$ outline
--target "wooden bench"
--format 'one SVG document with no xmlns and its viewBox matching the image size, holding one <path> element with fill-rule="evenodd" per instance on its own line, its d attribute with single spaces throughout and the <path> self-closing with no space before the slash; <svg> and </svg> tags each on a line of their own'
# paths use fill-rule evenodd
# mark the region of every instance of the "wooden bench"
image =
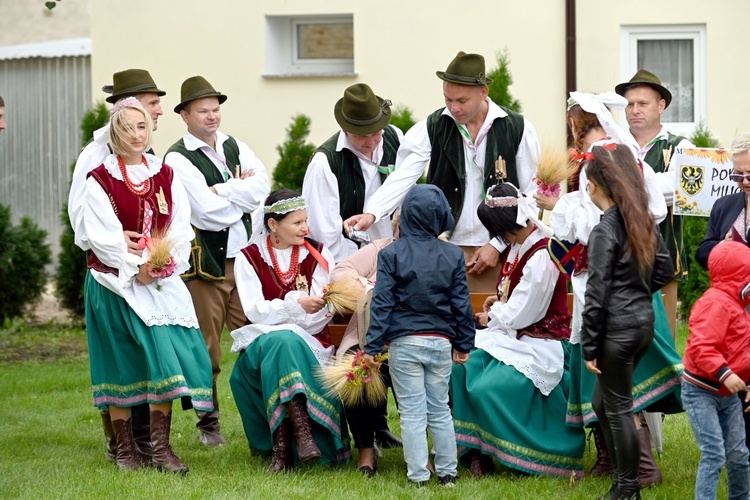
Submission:
<svg viewBox="0 0 750 500">
<path fill-rule="evenodd" d="M 329 325 L 331 337 L 335 346 L 339 346 L 352 315 L 335 315 Z M 483 293 L 470 293 L 470 300 L 474 314 L 482 311 L 482 307 L 489 294 Z M 568 292 L 567 297 L 568 309 L 572 314 L 573 306 L 573 294 Z"/>
</svg>

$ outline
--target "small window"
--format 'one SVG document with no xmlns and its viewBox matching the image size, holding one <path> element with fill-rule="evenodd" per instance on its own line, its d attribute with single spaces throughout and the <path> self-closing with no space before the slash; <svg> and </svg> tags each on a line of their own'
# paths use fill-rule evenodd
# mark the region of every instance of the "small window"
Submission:
<svg viewBox="0 0 750 500">
<path fill-rule="evenodd" d="M 332 16 L 266 16 L 266 60 L 264 77 L 331 76 L 353 76 L 354 72 L 353 15 Z"/>
<path fill-rule="evenodd" d="M 685 25 L 681 26 L 623 26 L 621 33 L 621 81 L 626 81 L 632 77 L 639 68 L 645 69 L 657 75 L 665 87 L 670 90 L 673 100 L 662 116 L 662 121 L 668 129 L 674 133 L 686 134 L 691 132 L 697 123 L 706 116 L 706 32 L 705 25 Z"/>
</svg>

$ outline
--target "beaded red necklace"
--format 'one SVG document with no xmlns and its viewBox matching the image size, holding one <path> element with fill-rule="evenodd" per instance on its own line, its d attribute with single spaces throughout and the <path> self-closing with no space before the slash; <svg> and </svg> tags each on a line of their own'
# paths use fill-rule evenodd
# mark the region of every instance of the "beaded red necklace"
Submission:
<svg viewBox="0 0 750 500">
<path fill-rule="evenodd" d="M 271 241 L 270 234 L 267 238 L 267 246 L 272 263 L 273 270 L 280 281 L 285 285 L 289 285 L 296 279 L 299 268 L 299 245 L 293 245 L 290 264 L 289 268 L 286 272 L 282 272 L 279 267 Z"/>
<path fill-rule="evenodd" d="M 117 158 L 118 164 L 123 180 L 128 190 L 134 195 L 140 197 L 144 196 L 151 189 L 151 179 L 149 178 L 139 184 L 134 184 L 129 178 L 125 164 L 121 157 L 118 154 Z M 148 163 L 144 155 L 142 155 L 142 163 L 148 168 Z"/>
</svg>

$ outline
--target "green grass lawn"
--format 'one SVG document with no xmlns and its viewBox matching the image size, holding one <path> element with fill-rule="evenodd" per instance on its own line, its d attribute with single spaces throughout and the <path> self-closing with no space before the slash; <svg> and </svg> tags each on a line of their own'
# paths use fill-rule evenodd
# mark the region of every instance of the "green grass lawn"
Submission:
<svg viewBox="0 0 750 500">
<path fill-rule="evenodd" d="M 459 469 L 460 478 L 455 489 L 442 489 L 435 486 L 418 490 L 408 484 L 401 449 L 388 449 L 379 463 L 379 476 L 369 481 L 356 473 L 353 462 L 340 467 L 301 465 L 294 473 L 272 476 L 267 473 L 268 462 L 251 454 L 227 380 L 236 356 L 229 352 L 229 335 L 226 336 L 219 390 L 222 401 L 222 430 L 229 444 L 216 450 L 199 446 L 194 413 L 181 411 L 175 404 L 172 441 L 175 452 L 192 469 L 185 478 L 148 470 L 131 473 L 122 472 L 106 460 L 104 443 L 98 411 L 92 407 L 85 334 L 81 329 L 31 328 L 19 323 L 13 323 L 0 330 L 0 498 L 101 498 L 105 497 L 156 498 L 384 498 L 502 498 L 519 499 L 594 498 L 608 490 L 610 481 L 603 479 L 586 479 L 572 486 L 568 480 L 527 476 L 504 469 L 483 479 L 472 479 L 464 468 Z M 643 498 L 691 499 L 699 454 L 685 414 L 667 416 L 664 425 L 664 453 L 660 461 L 665 483 L 660 487 L 644 491 Z M 392 431 L 399 433 L 398 416 L 391 400 L 389 415 Z M 587 471 L 594 462 L 593 439 L 584 456 Z M 683 326 L 678 335 L 678 350 L 684 350 L 686 332 Z M 725 480 L 721 481 L 719 497 L 726 497 Z"/>
</svg>

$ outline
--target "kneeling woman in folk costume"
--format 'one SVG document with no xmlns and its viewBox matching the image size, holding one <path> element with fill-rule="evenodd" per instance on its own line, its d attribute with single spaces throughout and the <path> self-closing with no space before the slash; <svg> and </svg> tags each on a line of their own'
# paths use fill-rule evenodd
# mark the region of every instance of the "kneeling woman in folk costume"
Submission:
<svg viewBox="0 0 750 500">
<path fill-rule="evenodd" d="M 613 144 L 622 144 L 633 149 L 632 139 L 615 121 L 610 109 L 624 109 L 628 101 L 615 93 L 593 94 L 571 91 L 567 113 L 568 121 L 574 140 L 580 164 L 577 181 L 570 191 L 558 199 L 538 200 L 539 205 L 552 210 L 550 221 L 556 236 L 563 240 L 578 241 L 583 249 L 576 257 L 571 279 L 574 296 L 570 368 L 571 386 L 568 402 L 567 423 L 572 426 L 591 427 L 597 451 L 597 460 L 590 472 L 590 476 L 603 476 L 612 474 L 612 460 L 608 452 L 597 416 L 591 404 L 596 377 L 585 368 L 580 342 L 586 290 L 589 274 L 587 260 L 587 244 L 592 230 L 600 221 L 603 212 L 594 205 L 587 191 L 586 161 L 592 157 L 590 151 L 593 146 L 601 145 L 612 148 Z M 640 441 L 640 482 L 643 487 L 661 484 L 662 474 L 652 455 L 650 432 L 642 411 L 670 413 L 681 412 L 680 384 L 683 368 L 680 355 L 676 352 L 660 291 L 653 294 L 652 303 L 655 318 L 653 342 L 634 371 L 632 392 L 634 419 Z M 667 215 L 666 205 L 652 168 L 645 164 L 640 166 L 648 198 L 648 211 L 658 225 Z"/>
<path fill-rule="evenodd" d="M 308 237 L 307 214 L 305 200 L 293 191 L 282 189 L 270 193 L 263 206 L 253 213 L 253 234 L 250 244 L 235 261 L 235 275 L 242 306 L 248 320 L 247 325 L 232 332 L 234 340 L 232 351 L 240 353 L 229 380 L 251 449 L 262 454 L 274 453 L 269 472 L 275 473 L 293 469 L 296 455 L 300 461 L 319 459 L 333 464 L 351 458 L 347 436 L 342 435 L 341 403 L 337 396 L 328 396 L 315 374 L 320 366 L 329 362 L 334 351 L 327 325 L 330 319 L 322 294 L 330 279 L 330 271 L 334 264 L 330 251 Z M 297 446 L 292 446 L 292 435 Z"/>
<path fill-rule="evenodd" d="M 138 469 L 141 463 L 135 449 L 130 408 L 147 402 L 150 408 L 150 438 L 154 453 L 149 465 L 172 472 L 185 473 L 189 470 L 173 453 L 169 443 L 172 400 L 185 397 L 184 405 L 202 411 L 212 411 L 212 377 L 210 357 L 200 331 L 190 295 L 178 273 L 187 269 L 193 232 L 189 222 L 190 208 L 184 188 L 174 176 L 172 169 L 153 156 L 142 152 L 150 148 L 152 127 L 151 119 L 135 98 L 118 101 L 111 113 L 110 142 L 114 153 L 89 174 L 86 183 L 83 213 L 83 229 L 91 248 L 85 285 L 85 303 L 94 405 L 109 410 L 117 444 L 116 463 L 122 469 Z M 165 257 L 166 268 L 157 270 L 148 256 L 148 250 L 131 254 L 123 234 L 127 231 L 142 235 L 139 244 L 152 249 L 156 238 L 168 239 L 171 249 Z"/>
<path fill-rule="evenodd" d="M 476 350 L 465 365 L 454 365 L 451 381 L 456 437 L 463 460 L 470 461 L 470 472 L 477 477 L 494 469 L 493 456 L 508 467 L 534 474 L 569 477 L 573 473 L 581 471 L 585 440 L 583 430 L 565 425 L 568 379 L 566 360 L 570 333 L 566 278 L 558 270 L 547 251 L 547 243 L 552 231 L 537 220 L 535 204 L 509 183 L 501 183 L 490 189 L 485 201 L 477 210 L 479 219 L 491 235 L 508 243 L 498 283 L 498 294 L 485 300 L 484 313 L 477 314 L 477 321 L 488 328 L 476 331 Z"/>
</svg>

